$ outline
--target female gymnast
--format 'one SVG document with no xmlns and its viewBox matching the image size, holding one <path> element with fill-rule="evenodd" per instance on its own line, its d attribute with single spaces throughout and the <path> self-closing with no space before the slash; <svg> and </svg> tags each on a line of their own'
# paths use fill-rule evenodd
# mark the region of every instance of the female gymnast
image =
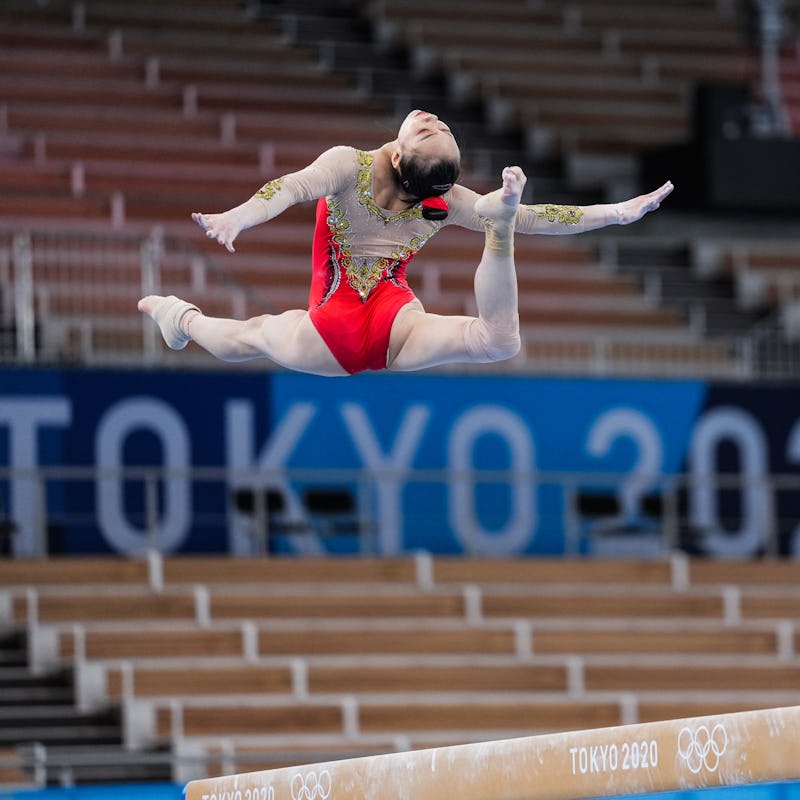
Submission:
<svg viewBox="0 0 800 800">
<path fill-rule="evenodd" d="M 220 214 L 193 213 L 192 217 L 209 237 L 234 253 L 234 241 L 241 232 L 273 218 L 295 203 L 317 199 L 309 307 L 241 321 L 204 316 L 196 306 L 173 296 L 147 296 L 139 301 L 138 309 L 155 319 L 169 348 L 182 349 L 191 339 L 219 359 L 236 362 L 264 356 L 283 367 L 324 376 L 342 376 L 368 370 L 412 371 L 450 363 L 485 363 L 512 358 L 520 351 L 520 341 L 514 249 L 514 233 L 567 234 L 634 222 L 658 207 L 673 188 L 669 181 L 653 192 L 620 203 L 573 206 L 519 204 L 526 178 L 518 166 L 503 169 L 501 189 L 482 196 L 456 182 L 460 171 L 460 151 L 448 126 L 432 113 L 414 109 L 401 124 L 396 139 L 371 152 L 340 145 L 325 152 L 306 168 L 270 181 L 245 203 Z M 484 250 L 473 279 L 478 317 L 428 314 L 407 284 L 406 267 L 423 245 L 446 224 L 485 232 Z"/>
</svg>

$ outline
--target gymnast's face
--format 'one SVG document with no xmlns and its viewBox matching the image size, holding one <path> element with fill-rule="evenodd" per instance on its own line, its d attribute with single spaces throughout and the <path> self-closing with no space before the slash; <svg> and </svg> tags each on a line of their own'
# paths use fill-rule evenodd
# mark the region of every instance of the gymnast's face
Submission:
<svg viewBox="0 0 800 800">
<path fill-rule="evenodd" d="M 416 156 L 424 159 L 460 161 L 460 151 L 449 127 L 434 114 L 420 110 L 413 110 L 405 118 L 398 131 L 397 140 L 399 156 Z"/>
</svg>

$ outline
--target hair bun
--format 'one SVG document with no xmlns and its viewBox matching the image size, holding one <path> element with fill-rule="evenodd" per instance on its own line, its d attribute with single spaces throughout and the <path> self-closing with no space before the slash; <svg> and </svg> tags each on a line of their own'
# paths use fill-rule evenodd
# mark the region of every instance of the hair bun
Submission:
<svg viewBox="0 0 800 800">
<path fill-rule="evenodd" d="M 448 212 L 448 206 L 445 200 L 440 196 L 434 196 L 423 199 L 422 204 L 422 215 L 426 220 L 439 221 L 446 219 Z"/>
</svg>

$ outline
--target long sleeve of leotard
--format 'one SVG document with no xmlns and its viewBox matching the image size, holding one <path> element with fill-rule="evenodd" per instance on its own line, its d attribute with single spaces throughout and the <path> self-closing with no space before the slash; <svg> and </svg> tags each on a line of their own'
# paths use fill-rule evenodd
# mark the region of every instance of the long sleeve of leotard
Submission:
<svg viewBox="0 0 800 800">
<path fill-rule="evenodd" d="M 530 205 L 520 205 L 516 221 L 516 232 L 524 234 L 563 235 L 585 232 L 620 222 L 616 204 L 598 204 L 586 206 L 578 206 L 542 203 Z M 479 231 L 485 229 L 480 219 L 473 206 L 479 197 L 478 193 L 457 184 L 446 196 L 449 207 L 447 223 Z"/>
<path fill-rule="evenodd" d="M 308 166 L 296 172 L 268 181 L 253 197 L 261 201 L 269 220 L 289 207 L 298 203 L 317 199 L 337 192 L 349 182 L 353 182 L 355 161 L 353 148 L 346 146 L 336 146 L 324 152 Z"/>
<path fill-rule="evenodd" d="M 353 181 L 355 165 L 355 149 L 347 146 L 336 146 L 324 152 L 310 164 L 302 169 L 268 181 L 251 198 L 226 213 L 240 230 L 250 228 L 272 219 L 290 207 L 301 202 L 314 200 L 335 193 Z"/>
</svg>

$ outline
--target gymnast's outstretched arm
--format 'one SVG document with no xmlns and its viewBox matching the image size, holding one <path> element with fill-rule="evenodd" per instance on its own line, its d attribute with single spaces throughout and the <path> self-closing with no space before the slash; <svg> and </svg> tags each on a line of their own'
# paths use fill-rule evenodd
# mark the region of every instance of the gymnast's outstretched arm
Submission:
<svg viewBox="0 0 800 800">
<path fill-rule="evenodd" d="M 532 233 L 558 235 L 589 231 L 612 225 L 626 225 L 638 221 L 646 214 L 658 208 L 663 200 L 673 191 L 673 184 L 668 181 L 656 190 L 618 203 L 577 206 L 550 204 L 525 205 L 520 207 L 517 219 L 517 231 L 521 233 Z"/>
<path fill-rule="evenodd" d="M 589 231 L 612 225 L 626 225 L 638 221 L 646 214 L 657 209 L 674 188 L 672 183 L 668 181 L 656 190 L 618 203 L 579 206 L 545 203 L 519 206 L 516 221 L 516 232 L 524 234 L 565 235 Z M 478 195 L 463 186 L 454 187 L 451 203 L 451 212 L 448 223 L 476 230 L 483 230 L 483 223 L 473 209 Z"/>
<path fill-rule="evenodd" d="M 223 213 L 211 214 L 196 212 L 192 214 L 193 220 L 205 231 L 207 236 L 225 247 L 230 252 L 234 252 L 234 240 L 242 231 L 268 221 L 297 203 L 316 199 L 336 192 L 352 174 L 354 149 L 346 146 L 338 146 L 325 151 L 311 164 L 303 169 L 269 181 L 247 201 Z"/>
</svg>

